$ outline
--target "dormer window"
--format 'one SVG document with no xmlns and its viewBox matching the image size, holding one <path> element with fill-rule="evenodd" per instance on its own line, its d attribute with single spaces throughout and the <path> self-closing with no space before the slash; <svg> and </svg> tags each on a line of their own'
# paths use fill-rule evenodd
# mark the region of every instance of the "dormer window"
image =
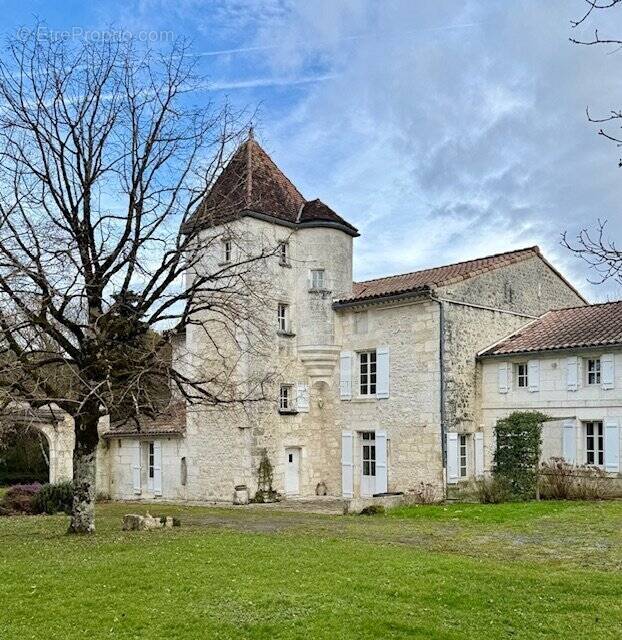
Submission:
<svg viewBox="0 0 622 640">
<path fill-rule="evenodd" d="M 311 269 L 311 288 L 314 290 L 325 290 L 325 269 Z"/>
<path fill-rule="evenodd" d="M 224 239 L 222 243 L 222 259 L 223 263 L 230 263 L 232 258 L 232 244 L 231 239 Z"/>
<path fill-rule="evenodd" d="M 279 259 L 279 264 L 282 266 L 289 266 L 289 246 L 287 242 L 280 242 L 278 246 L 277 252 Z"/>
</svg>

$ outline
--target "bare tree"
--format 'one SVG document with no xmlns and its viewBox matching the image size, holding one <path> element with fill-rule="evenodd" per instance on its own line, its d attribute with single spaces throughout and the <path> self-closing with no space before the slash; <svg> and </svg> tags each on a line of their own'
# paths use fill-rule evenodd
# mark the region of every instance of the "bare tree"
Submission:
<svg viewBox="0 0 622 640">
<path fill-rule="evenodd" d="M 257 247 L 222 265 L 206 259 L 223 240 L 216 232 L 205 233 L 196 213 L 243 130 L 241 116 L 226 104 L 193 106 L 190 99 L 205 81 L 196 75 L 184 42 L 177 42 L 164 53 L 136 48 L 131 41 L 84 43 L 44 40 L 33 33 L 10 40 L 0 66 L 0 383 L 3 406 L 27 403 L 30 407 L 57 406 L 73 418 L 76 432 L 73 465 L 74 498 L 70 532 L 93 532 L 98 424 L 103 415 L 137 420 L 140 415 L 155 415 L 162 409 L 163 391 L 171 385 L 187 402 L 232 403 L 262 399 L 263 383 L 239 385 L 225 366 L 234 360 L 231 347 L 221 350 L 223 335 L 242 354 L 262 332 L 255 306 L 261 304 L 254 279 L 258 266 L 275 248 Z M 190 324 L 200 324 L 222 365 L 205 369 L 181 366 L 170 356 L 170 336 Z M 233 209 L 242 203 L 228 202 Z"/>
<path fill-rule="evenodd" d="M 608 239 L 606 233 L 607 220 L 599 220 L 595 230 L 587 228 L 582 229 L 573 241 L 569 239 L 567 233 L 563 233 L 562 244 L 589 264 L 596 276 L 591 282 L 601 284 L 607 281 L 614 281 L 622 285 L 622 253 L 617 247 L 615 241 Z M 614 109 L 602 117 L 593 117 L 587 108 L 586 113 L 589 122 L 601 125 L 597 134 L 621 147 L 622 136 L 613 129 L 622 119 L 622 109 Z M 586 6 L 585 11 L 576 19 L 571 21 L 571 25 L 574 30 L 588 23 L 597 13 L 613 9 L 618 5 L 622 6 L 622 0 L 585 0 Z M 594 29 L 594 36 L 588 39 L 570 37 L 570 41 L 575 44 L 584 46 L 605 45 L 613 46 L 617 49 L 622 48 L 622 39 L 610 36 L 602 37 L 597 29 Z M 622 167 L 622 157 L 617 163 Z"/>
</svg>

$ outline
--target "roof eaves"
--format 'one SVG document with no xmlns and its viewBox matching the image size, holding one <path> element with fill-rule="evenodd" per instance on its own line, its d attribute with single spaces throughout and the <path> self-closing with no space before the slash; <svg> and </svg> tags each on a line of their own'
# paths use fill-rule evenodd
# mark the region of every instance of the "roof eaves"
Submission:
<svg viewBox="0 0 622 640">
<path fill-rule="evenodd" d="M 578 349 L 587 349 L 592 350 L 606 348 L 622 348 L 622 342 L 619 341 L 609 342 L 604 341 L 596 343 L 579 343 L 560 346 L 535 348 L 529 349 L 520 349 L 489 353 L 485 352 L 477 355 L 477 359 L 499 359 L 504 357 L 513 356 L 528 355 L 536 353 L 548 353 L 574 351 Z"/>
<path fill-rule="evenodd" d="M 407 299 L 415 297 L 427 297 L 432 293 L 432 289 L 427 285 L 423 285 L 414 288 L 401 290 L 383 294 L 375 294 L 353 298 L 348 298 L 334 301 L 332 306 L 334 310 L 337 310 L 351 307 L 377 303 L 384 303 Z"/>
</svg>

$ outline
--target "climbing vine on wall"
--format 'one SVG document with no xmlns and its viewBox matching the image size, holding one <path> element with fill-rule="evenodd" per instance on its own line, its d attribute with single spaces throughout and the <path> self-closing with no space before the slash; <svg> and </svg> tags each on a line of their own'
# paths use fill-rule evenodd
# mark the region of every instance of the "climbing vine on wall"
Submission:
<svg viewBox="0 0 622 640">
<path fill-rule="evenodd" d="M 542 424 L 549 418 L 540 412 L 514 412 L 509 416 L 498 421 L 495 428 L 496 440 L 496 447 L 494 458 L 493 474 L 506 486 L 512 498 L 524 500 L 536 498 L 537 492 L 537 473 L 541 450 L 541 442 Z"/>
</svg>

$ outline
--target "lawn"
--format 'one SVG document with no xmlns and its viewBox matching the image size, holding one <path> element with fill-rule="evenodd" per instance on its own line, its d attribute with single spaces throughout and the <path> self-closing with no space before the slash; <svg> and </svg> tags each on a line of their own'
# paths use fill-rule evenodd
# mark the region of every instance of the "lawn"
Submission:
<svg viewBox="0 0 622 640">
<path fill-rule="evenodd" d="M 137 508 L 121 504 L 103 504 L 98 507 L 98 534 L 89 538 L 67 537 L 64 516 L 0 518 L 0 639 L 187 638 L 374 638 L 478 639 L 509 638 L 620 638 L 622 634 L 622 502 L 586 503 L 543 502 L 511 505 L 457 505 L 402 508 L 383 516 L 329 516 L 261 510 L 165 506 L 151 507 L 151 512 L 180 515 L 184 526 L 176 530 L 121 533 L 120 516 Z"/>
</svg>

